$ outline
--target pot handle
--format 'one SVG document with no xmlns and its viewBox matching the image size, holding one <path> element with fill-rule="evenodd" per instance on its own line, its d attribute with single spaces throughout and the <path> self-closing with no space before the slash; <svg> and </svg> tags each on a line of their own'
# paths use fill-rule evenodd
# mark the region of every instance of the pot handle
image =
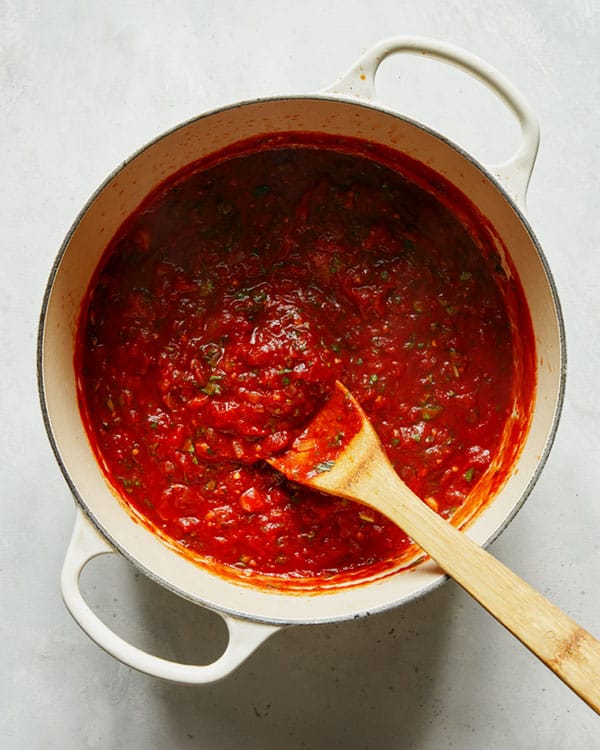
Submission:
<svg viewBox="0 0 600 750">
<path fill-rule="evenodd" d="M 507 189 L 518 203 L 524 208 L 528 185 L 535 162 L 540 138 L 539 125 L 537 117 L 523 96 L 506 77 L 482 59 L 456 46 L 432 38 L 413 36 L 387 38 L 370 49 L 353 65 L 351 69 L 323 93 L 347 95 L 370 101 L 375 97 L 374 81 L 379 66 L 384 59 L 396 53 L 418 54 L 448 63 L 468 73 L 489 87 L 511 110 L 519 122 L 521 129 L 521 142 L 514 156 L 502 164 L 487 167 Z"/>
<path fill-rule="evenodd" d="M 87 635 L 108 653 L 128 666 L 146 674 L 176 683 L 191 685 L 208 684 L 224 678 L 233 671 L 271 635 L 281 628 L 274 626 L 242 620 L 226 614 L 219 613 L 225 622 L 229 632 L 229 643 L 222 655 L 214 662 L 206 665 L 195 665 L 172 662 L 148 653 L 129 643 L 115 633 L 95 615 L 82 596 L 79 583 L 81 573 L 88 562 L 97 556 L 117 552 L 100 534 L 78 506 L 77 515 L 71 540 L 66 555 L 61 574 L 61 587 L 63 599 L 71 615 Z"/>
</svg>

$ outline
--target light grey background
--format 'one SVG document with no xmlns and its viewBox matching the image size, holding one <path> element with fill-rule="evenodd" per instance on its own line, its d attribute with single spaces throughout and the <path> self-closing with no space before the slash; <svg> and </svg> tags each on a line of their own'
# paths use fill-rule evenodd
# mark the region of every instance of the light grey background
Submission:
<svg viewBox="0 0 600 750">
<path fill-rule="evenodd" d="M 48 272 L 66 231 L 91 192 L 128 155 L 162 131 L 209 108 L 262 95 L 311 92 L 327 86 L 369 46 L 389 35 L 415 33 L 452 41 L 487 59 L 519 86 L 541 118 L 542 144 L 529 195 L 529 216 L 552 267 L 563 304 L 569 347 L 569 375 L 564 413 L 553 452 L 535 491 L 491 551 L 592 631 L 600 636 L 600 413 L 599 402 L 600 329 L 600 2 L 596 0 L 438 0 L 357 2 L 353 0 L 253 2 L 190 0 L 153 1 L 0 0 L 0 233 L 2 245 L 0 354 L 1 496 L 0 557 L 1 615 L 0 747 L 5 748 L 173 748 L 256 749 L 529 748 L 585 750 L 600 747 L 600 719 L 451 582 L 422 601 L 364 621 L 280 631 L 222 684 L 192 689 L 165 684 L 131 671 L 106 655 L 75 626 L 59 598 L 59 573 L 74 518 L 73 502 L 51 454 L 42 425 L 36 393 L 35 352 L 37 318 Z M 436 63 L 397 57 L 382 64 L 377 87 L 381 101 L 438 128 L 488 163 L 511 155 L 519 136 L 512 118 L 481 85 Z M 83 578 L 86 595 L 103 618 L 136 642 L 169 657 L 200 660 L 217 654 L 225 636 L 220 619 L 179 600 L 133 572 L 122 558 L 92 562 Z"/>
</svg>

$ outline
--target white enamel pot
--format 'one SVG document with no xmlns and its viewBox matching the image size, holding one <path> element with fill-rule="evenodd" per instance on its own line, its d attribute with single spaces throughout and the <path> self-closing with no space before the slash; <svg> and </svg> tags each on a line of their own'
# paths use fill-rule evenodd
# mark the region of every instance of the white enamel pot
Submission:
<svg viewBox="0 0 600 750">
<path fill-rule="evenodd" d="M 79 412 L 73 361 L 77 321 L 84 295 L 108 242 L 123 221 L 155 187 L 172 174 L 200 158 L 250 136 L 279 131 L 311 131 L 361 138 L 404 152 L 447 179 L 473 203 L 508 250 L 525 292 L 532 318 L 536 347 L 537 392 L 531 425 L 523 448 L 504 486 L 465 532 L 484 546 L 497 536 L 517 511 L 534 484 L 548 454 L 558 422 L 564 389 L 565 357 L 563 326 L 556 291 L 545 259 L 524 215 L 525 196 L 540 139 L 537 119 L 518 91 L 502 76 L 483 61 L 455 47 L 431 39 L 399 37 L 386 40 L 369 51 L 331 88 L 311 96 L 287 96 L 242 102 L 198 117 L 158 138 L 129 159 L 94 194 L 76 220 L 64 242 L 50 276 L 40 321 L 38 359 L 39 386 L 44 418 L 52 447 L 77 503 L 77 520 L 62 572 L 62 592 L 66 605 L 79 625 L 98 645 L 126 664 L 151 675 L 186 684 L 210 683 L 229 674 L 269 636 L 285 625 L 323 623 L 366 615 L 400 605 L 440 585 L 446 578 L 435 564 L 426 561 L 412 569 L 358 585 L 303 595 L 257 587 L 218 576 L 174 551 L 143 525 L 135 522 L 110 488 L 91 449 Z M 397 52 L 426 55 L 463 69 L 490 87 L 517 117 L 521 127 L 520 147 L 512 159 L 498 167 L 484 167 L 444 137 L 422 125 L 372 103 L 376 73 L 381 60 Z M 187 599 L 220 613 L 229 628 L 229 643 L 220 658 L 208 666 L 173 663 L 144 652 L 120 638 L 92 612 L 80 593 L 79 576 L 85 565 L 96 555 L 119 552 L 154 580 Z"/>
</svg>

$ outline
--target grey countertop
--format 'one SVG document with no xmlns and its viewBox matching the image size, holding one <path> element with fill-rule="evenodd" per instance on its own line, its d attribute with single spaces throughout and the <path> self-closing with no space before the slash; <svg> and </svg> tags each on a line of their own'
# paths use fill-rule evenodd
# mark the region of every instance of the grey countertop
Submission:
<svg viewBox="0 0 600 750">
<path fill-rule="evenodd" d="M 600 719 L 452 582 L 408 606 L 358 621 L 285 629 L 271 638 L 224 682 L 194 689 L 164 683 L 132 671 L 104 653 L 78 629 L 61 602 L 58 578 L 74 520 L 74 505 L 48 445 L 38 406 L 35 371 L 36 323 L 49 270 L 65 233 L 90 194 L 123 159 L 161 132 L 208 109 L 263 95 L 313 92 L 328 85 L 368 47 L 391 34 L 420 34 L 451 41 L 485 58 L 518 85 L 540 117 L 543 139 L 528 198 L 528 215 L 549 260 L 562 301 L 569 353 L 567 390 L 562 419 L 551 457 L 529 500 L 490 550 L 595 634 L 600 635 L 600 420 L 598 377 L 600 366 L 600 3 L 596 0 L 509 0 L 491 3 L 474 0 L 276 2 L 108 0 L 104 2 L 0 0 L 1 215 L 3 268 L 0 278 L 2 531 L 0 535 L 1 621 L 0 746 L 7 749 L 98 748 L 324 748 L 460 748 L 590 749 L 600 747 Z M 119 632 L 164 656 L 199 661 L 219 652 L 224 638 L 221 618 L 174 597 L 114 556 L 89 564 L 82 585 L 93 608 Z M 480 84 L 430 62 L 396 58 L 383 64 L 378 79 L 380 101 L 440 129 L 486 163 L 510 155 L 519 135 L 511 117 Z"/>
</svg>

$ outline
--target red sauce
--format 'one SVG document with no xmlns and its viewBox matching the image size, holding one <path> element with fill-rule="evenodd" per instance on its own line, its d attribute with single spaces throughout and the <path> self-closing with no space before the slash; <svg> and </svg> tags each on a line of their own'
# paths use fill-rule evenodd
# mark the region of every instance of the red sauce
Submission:
<svg viewBox="0 0 600 750">
<path fill-rule="evenodd" d="M 289 482 L 262 460 L 290 445 L 339 379 L 353 392 L 373 423 L 399 475 L 445 517 L 453 516 L 493 461 L 514 404 L 516 387 L 526 407 L 533 397 L 533 336 L 520 286 L 502 268 L 494 244 L 471 207 L 453 188 L 407 159 L 361 142 L 296 133 L 251 141 L 185 171 L 152 193 L 112 239 L 82 309 L 76 358 L 81 408 L 91 441 L 107 475 L 122 498 L 160 534 L 200 560 L 236 575 L 252 572 L 279 581 L 352 576 L 394 566 L 411 543 L 399 528 L 365 507 L 315 493 Z M 519 326 L 518 352 L 513 330 Z"/>
</svg>

